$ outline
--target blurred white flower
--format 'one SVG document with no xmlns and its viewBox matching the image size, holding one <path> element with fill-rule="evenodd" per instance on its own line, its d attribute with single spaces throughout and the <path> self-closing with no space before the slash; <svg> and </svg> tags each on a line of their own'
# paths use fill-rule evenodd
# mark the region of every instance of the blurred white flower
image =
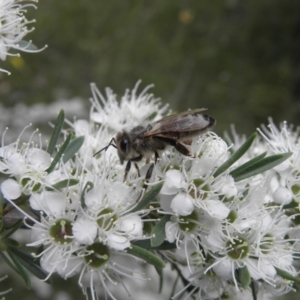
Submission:
<svg viewBox="0 0 300 300">
<path fill-rule="evenodd" d="M 33 28 L 27 28 L 27 25 L 36 21 L 34 20 L 28 21 L 24 15 L 26 12 L 26 8 L 30 6 L 36 8 L 35 4 L 29 3 L 25 4 L 20 1 L 16 0 L 1 0 L 0 5 L 0 59 L 4 61 L 8 55 L 20 55 L 9 53 L 10 49 L 14 49 L 18 51 L 31 52 L 37 52 L 41 51 L 45 49 L 45 47 L 41 49 L 37 49 L 31 42 L 27 42 L 22 39 L 29 33 L 35 29 Z M 0 69 L 2 71 L 9 73 L 9 72 L 3 69 Z M 30 0 L 33 2 L 37 2 L 38 1 Z"/>
</svg>

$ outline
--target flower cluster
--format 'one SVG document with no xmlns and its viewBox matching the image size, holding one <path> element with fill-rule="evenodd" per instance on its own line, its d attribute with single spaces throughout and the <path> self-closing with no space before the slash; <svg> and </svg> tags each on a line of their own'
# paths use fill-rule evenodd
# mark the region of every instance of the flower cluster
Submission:
<svg viewBox="0 0 300 300">
<path fill-rule="evenodd" d="M 178 273 L 184 285 L 173 297 L 186 293 L 185 299 L 193 294 L 200 299 L 219 299 L 226 296 L 231 299 L 254 295 L 281 295 L 292 290 L 298 274 L 295 263 L 300 251 L 299 205 L 300 197 L 299 171 L 300 166 L 298 134 L 285 124 L 279 130 L 270 120 L 270 125 L 259 130 L 261 138 L 255 134 L 245 141 L 233 131 L 233 142 L 228 138 L 228 143 L 211 131 L 205 133 L 186 143 L 191 155 L 186 157 L 171 147 L 161 152 L 156 164 L 146 158 L 135 163 L 135 167 L 127 168 L 128 174 L 124 181 L 125 167 L 121 165 L 113 138 L 119 132 L 143 124 L 143 128 L 169 114 L 166 108 L 145 89 L 141 94 L 137 93 L 138 83 L 132 92 L 127 91 L 120 102 L 110 89 L 104 97 L 93 83 L 92 90 L 90 120 L 66 121 L 70 128 L 63 130 L 63 113 L 59 114 L 52 136 L 45 150 L 42 142 L 34 142 L 34 133 L 30 142 L 21 144 L 20 140 L 0 148 L 0 171 L 8 177 L 1 185 L 1 192 L 10 205 L 20 210 L 25 217 L 25 224 L 30 228 L 32 240 L 28 247 L 43 247 L 35 256 L 39 258 L 42 269 L 47 272 L 46 280 L 54 272 L 65 278 L 78 274 L 78 282 L 85 292 L 91 293 L 93 299 L 97 299 L 98 293 L 104 293 L 115 300 L 111 287 L 122 282 L 124 278 L 148 280 L 139 269 L 140 258 L 160 270 L 167 263 L 171 264 Z M 29 210 L 21 209 L 20 204 L 28 206 Z M 63 135 L 63 143 L 57 143 Z"/>
<path fill-rule="evenodd" d="M 27 7 L 37 7 L 32 3 L 23 3 L 17 0 L 1 0 L 0 5 L 0 59 L 4 61 L 8 55 L 18 56 L 20 54 L 15 54 L 9 53 L 10 49 L 14 49 L 18 51 L 31 52 L 37 52 L 42 51 L 45 47 L 39 50 L 30 42 L 23 41 L 23 38 L 29 33 L 35 29 L 33 28 L 28 28 L 27 25 L 36 21 L 34 20 L 27 20 L 24 15 L 26 12 Z M 9 72 L 5 70 L 0 68 L 0 71 L 10 74 Z M 32 0 L 27 0 L 32 2 L 36 2 L 38 1 Z"/>
</svg>

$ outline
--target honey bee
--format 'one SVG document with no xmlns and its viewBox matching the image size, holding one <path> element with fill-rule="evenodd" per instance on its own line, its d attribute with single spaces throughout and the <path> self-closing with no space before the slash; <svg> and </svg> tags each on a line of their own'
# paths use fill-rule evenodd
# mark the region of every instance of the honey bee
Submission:
<svg viewBox="0 0 300 300">
<path fill-rule="evenodd" d="M 216 122 L 214 119 L 205 114 L 202 114 L 202 111 L 207 110 L 202 108 L 187 111 L 180 113 L 167 116 L 153 123 L 146 125 L 139 125 L 133 128 L 129 131 L 125 130 L 116 134 L 116 137 L 113 137 L 107 146 L 98 151 L 94 156 L 111 146 L 116 147 L 121 164 L 127 161 L 125 169 L 124 180 L 125 181 L 130 170 L 132 162 L 134 162 L 139 175 L 139 169 L 136 162 L 140 161 L 145 157 L 148 162 L 153 154 L 155 155 L 155 164 L 159 158 L 159 153 L 166 149 L 169 146 L 173 146 L 180 154 L 187 156 L 191 156 L 190 151 L 188 147 L 191 143 L 192 138 L 201 135 L 213 127 Z M 146 181 L 150 179 L 154 166 L 154 162 L 149 168 L 146 175 Z"/>
</svg>

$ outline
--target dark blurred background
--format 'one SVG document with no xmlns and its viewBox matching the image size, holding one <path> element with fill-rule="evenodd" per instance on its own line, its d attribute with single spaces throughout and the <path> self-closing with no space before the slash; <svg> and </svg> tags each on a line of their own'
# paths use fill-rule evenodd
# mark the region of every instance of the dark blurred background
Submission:
<svg viewBox="0 0 300 300">
<path fill-rule="evenodd" d="M 21 102 L 30 105 L 39 102 L 51 102 L 61 97 L 68 98 L 80 96 L 86 99 L 86 106 L 89 107 L 90 82 L 94 82 L 103 90 L 107 85 L 121 96 L 126 88 L 132 88 L 138 79 L 142 79 L 141 91 L 148 84 L 154 83 L 156 87 L 150 91 L 165 102 L 169 102 L 173 110 L 180 111 L 190 108 L 205 107 L 209 108 L 209 113 L 219 121 L 216 130 L 220 135 L 234 122 L 241 133 L 251 133 L 262 123 L 266 123 L 269 115 L 277 122 L 285 120 L 298 125 L 300 107 L 300 1 L 264 0 L 259 1 L 233 0 L 188 1 L 160 0 L 109 0 L 66 0 L 62 1 L 42 0 L 38 3 L 38 10 L 28 9 L 28 19 L 36 18 L 36 30 L 27 36 L 40 48 L 47 44 L 49 48 L 38 54 L 22 53 L 21 58 L 11 58 L 1 65 L 11 71 L 12 75 L 0 74 L 0 101 L 8 106 Z"/>
<path fill-rule="evenodd" d="M 0 97 L 2 106 L 11 107 L 23 103 L 29 105 L 52 102 L 62 98 L 69 99 L 80 96 L 85 100 L 87 111 L 89 106 L 88 99 L 91 95 L 89 84 L 94 81 L 102 91 L 108 86 L 121 96 L 127 87 L 132 89 L 138 80 L 142 79 L 140 91 L 149 84 L 156 84 L 151 91 L 165 103 L 170 103 L 170 107 L 175 111 L 181 111 L 190 108 L 209 107 L 209 114 L 217 119 L 216 133 L 222 134 L 224 130 L 228 130 L 231 123 L 235 124 L 239 133 L 251 134 L 261 123 L 266 123 L 269 115 L 277 122 L 286 120 L 290 123 L 299 124 L 300 104 L 300 0 L 294 0 L 247 0 L 211 0 L 207 1 L 141 0 L 65 0 L 61 1 L 47 0 L 39 0 L 38 10 L 28 9 L 27 19 L 36 19 L 36 30 L 27 36 L 38 47 L 49 46 L 46 50 L 37 54 L 22 53 L 21 58 L 13 57 L 2 63 L 1 67 L 13 72 L 10 76 L 0 72 Z"/>
</svg>

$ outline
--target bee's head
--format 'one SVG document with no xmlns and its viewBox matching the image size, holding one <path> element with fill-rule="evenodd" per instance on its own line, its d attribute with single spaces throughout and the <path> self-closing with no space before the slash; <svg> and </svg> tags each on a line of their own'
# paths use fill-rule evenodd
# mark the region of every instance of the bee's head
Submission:
<svg viewBox="0 0 300 300">
<path fill-rule="evenodd" d="M 116 144 L 118 152 L 119 158 L 122 165 L 125 159 L 126 160 L 129 153 L 131 144 L 129 134 L 125 131 L 121 132 L 118 132 L 116 136 Z"/>
</svg>

